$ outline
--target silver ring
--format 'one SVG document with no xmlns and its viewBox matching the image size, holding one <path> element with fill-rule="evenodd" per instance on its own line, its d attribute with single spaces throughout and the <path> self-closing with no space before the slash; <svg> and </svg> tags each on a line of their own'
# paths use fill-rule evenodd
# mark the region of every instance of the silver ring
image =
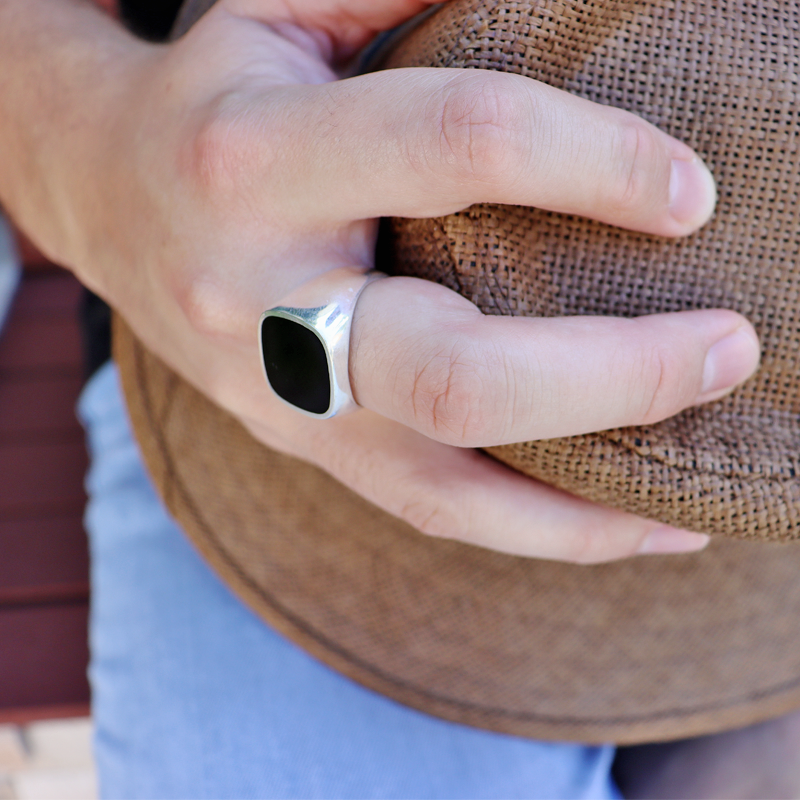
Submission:
<svg viewBox="0 0 800 800">
<path fill-rule="evenodd" d="M 361 269 L 346 267 L 332 270 L 300 287 L 285 299 L 281 305 L 263 312 L 259 325 L 259 339 L 262 363 L 268 383 L 281 400 L 302 413 L 318 419 L 326 419 L 358 408 L 353 398 L 349 375 L 349 345 L 353 314 L 360 294 L 369 283 L 388 276 L 376 271 L 365 272 Z"/>
</svg>

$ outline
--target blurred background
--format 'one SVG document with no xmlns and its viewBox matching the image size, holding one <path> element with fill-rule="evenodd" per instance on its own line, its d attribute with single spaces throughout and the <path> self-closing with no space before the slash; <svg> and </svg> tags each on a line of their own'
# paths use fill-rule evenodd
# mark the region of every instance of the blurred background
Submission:
<svg viewBox="0 0 800 800">
<path fill-rule="evenodd" d="M 87 680 L 89 585 L 88 547 L 82 521 L 86 499 L 83 484 L 87 461 L 82 430 L 75 415 L 76 402 L 90 366 L 100 365 L 108 353 L 84 352 L 81 337 L 81 313 L 89 328 L 107 324 L 107 313 L 100 303 L 88 301 L 79 283 L 68 272 L 51 263 L 3 218 L 0 208 L 0 784 L 0 800 L 93 800 L 97 793 L 91 754 L 90 694 Z M 182 0 L 92 0 L 142 38 L 160 40 L 166 37 Z"/>
<path fill-rule="evenodd" d="M 16 798 L 92 799 L 96 793 L 90 746 L 87 621 L 89 604 L 89 574 L 87 544 L 82 522 L 85 500 L 83 483 L 87 462 L 83 433 L 74 411 L 85 373 L 79 322 L 82 288 L 70 274 L 49 262 L 4 221 L 0 221 L 0 510 L 0 800 Z"/>
</svg>

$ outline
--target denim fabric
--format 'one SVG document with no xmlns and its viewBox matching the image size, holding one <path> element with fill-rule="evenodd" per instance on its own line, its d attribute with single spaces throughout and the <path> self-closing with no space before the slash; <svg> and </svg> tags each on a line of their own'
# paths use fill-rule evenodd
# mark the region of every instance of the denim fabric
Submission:
<svg viewBox="0 0 800 800">
<path fill-rule="evenodd" d="M 107 365 L 89 383 L 79 404 L 92 452 L 87 519 L 93 554 L 92 666 L 97 757 L 102 795 L 106 798 L 598 798 L 618 796 L 609 774 L 614 748 L 529 741 L 452 724 L 402 706 L 365 689 L 325 667 L 268 628 L 227 590 L 207 567 L 164 510 L 144 472 L 120 395 L 115 367 Z"/>
<path fill-rule="evenodd" d="M 0 213 L 0 331 L 2 331 L 21 277 L 21 268 L 10 228 L 5 218 Z"/>
</svg>

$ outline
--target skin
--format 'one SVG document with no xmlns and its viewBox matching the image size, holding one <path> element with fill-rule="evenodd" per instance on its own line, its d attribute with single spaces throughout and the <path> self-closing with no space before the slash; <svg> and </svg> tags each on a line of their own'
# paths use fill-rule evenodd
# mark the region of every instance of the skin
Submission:
<svg viewBox="0 0 800 800">
<path fill-rule="evenodd" d="M 147 345 L 270 446 L 313 462 L 369 500 L 428 534 L 453 538 L 520 555 L 585 562 L 701 548 L 707 539 L 597 506 L 521 477 L 475 451 L 473 447 L 654 422 L 691 405 L 720 397 L 756 369 L 759 347 L 750 323 L 730 310 L 692 312 L 635 319 L 490 319 L 446 288 L 399 277 L 371 284 L 359 301 L 352 331 L 351 378 L 362 411 L 326 422 L 305 419 L 275 399 L 261 376 L 255 332 L 259 315 L 301 284 L 336 266 L 372 266 L 377 216 L 436 216 L 483 201 L 536 205 L 670 237 L 688 234 L 708 219 L 716 202 L 713 181 L 693 151 L 630 114 L 581 100 L 526 78 L 479 71 L 403 70 L 336 81 L 338 67 L 380 31 L 425 8 L 422 0 L 296 0 L 223 0 L 180 41 L 167 47 L 137 42 L 106 16 L 82 0 L 0 0 L 0 200 L 37 245 L 119 309 Z"/>
</svg>

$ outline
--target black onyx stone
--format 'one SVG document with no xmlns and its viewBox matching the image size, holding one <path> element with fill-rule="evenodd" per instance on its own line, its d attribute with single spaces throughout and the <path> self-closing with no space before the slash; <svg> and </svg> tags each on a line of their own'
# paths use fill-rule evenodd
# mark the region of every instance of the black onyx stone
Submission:
<svg viewBox="0 0 800 800">
<path fill-rule="evenodd" d="M 300 323 L 280 317 L 271 316 L 264 319 L 261 330 L 264 363 L 268 379 L 274 391 L 287 402 L 313 414 L 324 414 L 330 409 L 331 389 L 327 356 L 322 343 L 317 334 Z"/>
</svg>

